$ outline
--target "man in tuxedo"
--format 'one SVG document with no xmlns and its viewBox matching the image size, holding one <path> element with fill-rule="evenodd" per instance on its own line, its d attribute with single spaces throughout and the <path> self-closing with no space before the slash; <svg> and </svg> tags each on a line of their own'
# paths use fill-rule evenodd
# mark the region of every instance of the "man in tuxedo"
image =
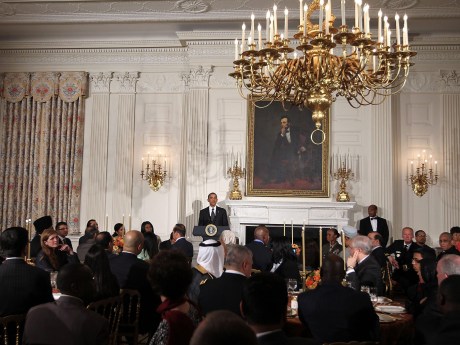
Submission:
<svg viewBox="0 0 460 345">
<path fill-rule="evenodd" d="M 380 265 L 374 257 L 370 255 L 371 249 L 371 240 L 366 236 L 361 236 L 359 235 L 352 239 L 350 248 L 351 250 L 351 255 L 347 260 L 346 280 L 351 282 L 353 289 L 360 290 L 361 286 L 368 286 L 377 288 L 378 295 L 383 295 L 384 291 Z"/>
<path fill-rule="evenodd" d="M 62 293 L 61 297 L 55 302 L 43 304 L 32 308 L 27 315 L 24 331 L 24 339 L 23 344 L 47 344 L 52 345 L 65 344 L 74 345 L 81 344 L 94 345 L 107 344 L 109 335 L 109 323 L 107 319 L 93 311 L 87 309 L 86 307 L 91 301 L 95 294 L 95 287 L 91 270 L 85 265 L 78 263 L 72 263 L 64 266 L 59 272 L 57 279 L 57 287 Z"/>
<path fill-rule="evenodd" d="M 371 247 L 372 247 L 370 255 L 374 257 L 381 267 L 382 268 L 386 267 L 387 261 L 384 249 L 381 245 L 382 237 L 378 232 L 372 232 L 368 234 L 368 236 L 371 241 Z"/>
<path fill-rule="evenodd" d="M 173 229 L 173 236 L 174 244 L 172 244 L 171 249 L 181 251 L 188 259 L 190 263 L 191 263 L 193 256 L 193 247 L 192 243 L 186 240 L 185 236 L 186 232 L 186 227 L 182 224 L 176 224 Z"/>
<path fill-rule="evenodd" d="M 113 256 L 109 260 L 111 271 L 117 278 L 120 288 L 137 290 L 140 294 L 141 298 L 139 321 L 139 330 L 141 334 L 154 331 L 157 327 L 160 321 L 160 315 L 155 312 L 161 302 L 159 296 L 153 292 L 150 284 L 147 279 L 147 272 L 150 264 L 136 257 L 143 250 L 144 239 L 142 233 L 136 230 L 132 230 L 125 233 L 123 251 L 118 255 Z"/>
<path fill-rule="evenodd" d="M 392 278 L 400 284 L 405 292 L 409 286 L 418 283 L 419 279 L 416 272 L 413 270 L 412 261 L 413 251 L 420 247 L 413 241 L 414 235 L 413 229 L 409 227 L 404 227 L 402 230 L 402 235 L 403 239 L 394 241 L 385 251 L 388 255 L 388 259 L 394 268 Z"/>
<path fill-rule="evenodd" d="M 69 229 L 68 228 L 68 224 L 65 222 L 58 222 L 55 228 L 58 234 L 59 240 L 59 244 L 66 244 L 71 248 L 73 249 L 72 243 L 70 239 L 65 236 L 68 236 Z"/>
<path fill-rule="evenodd" d="M 242 295 L 243 285 L 247 278 L 250 277 L 252 268 L 252 254 L 250 250 L 243 246 L 237 245 L 228 245 L 228 250 L 224 265 L 225 271 L 218 279 L 207 280 L 205 284 L 201 285 L 198 299 L 198 303 L 202 311 L 205 315 L 212 311 L 221 310 L 228 310 L 240 316 L 240 304 Z"/>
<path fill-rule="evenodd" d="M 273 265 L 272 260 L 272 255 L 271 250 L 267 247 L 270 241 L 269 230 L 264 226 L 258 226 L 254 231 L 254 241 L 245 245 L 252 253 L 253 259 L 253 263 L 252 268 L 258 270 L 262 271 L 269 272 Z"/>
<path fill-rule="evenodd" d="M 225 209 L 220 207 L 216 205 L 218 200 L 216 193 L 212 192 L 208 196 L 209 207 L 207 207 L 201 210 L 199 216 L 198 226 L 206 226 L 209 224 L 213 224 L 217 226 L 228 226 L 228 219 L 227 214 Z"/>
<path fill-rule="evenodd" d="M 417 244 L 418 245 L 423 248 L 424 251 L 429 253 L 432 257 L 436 257 L 436 251 L 432 248 L 430 246 L 426 245 L 426 237 L 427 239 L 426 232 L 423 230 L 419 230 L 415 232 L 415 241 Z"/>
<path fill-rule="evenodd" d="M 386 219 L 377 216 L 377 205 L 370 205 L 368 208 L 368 214 L 369 216 L 360 220 L 358 232 L 360 235 L 367 236 L 369 233 L 374 231 L 379 233 L 383 238 L 383 240 L 381 243 L 382 247 L 386 248 L 388 241 L 389 237 L 389 233 L 388 226 Z"/>
<path fill-rule="evenodd" d="M 32 307 L 40 304 L 54 301 L 51 288 L 49 273 L 43 270 L 28 264 L 24 261 L 28 240 L 28 233 L 26 229 L 19 227 L 13 227 L 7 229 L 0 234 L 0 247 L 2 252 L 6 259 L 0 267 L 0 316 L 16 314 L 25 314 Z"/>
<path fill-rule="evenodd" d="M 241 305 L 241 313 L 246 320 L 249 326 L 253 329 L 257 336 L 259 345 L 299 345 L 318 344 L 311 339 L 292 337 L 287 337 L 283 330 L 284 323 L 286 318 L 288 298 L 287 287 L 285 281 L 278 275 L 271 273 L 261 273 L 250 277 L 245 283 L 243 289 Z"/>
<path fill-rule="evenodd" d="M 320 271 L 321 279 L 321 283 L 316 289 L 305 292 L 298 296 L 299 317 L 303 325 L 309 329 L 315 340 L 321 343 L 359 341 L 374 341 L 378 340 L 379 321 L 368 294 L 343 286 L 342 281 L 345 275 L 343 259 L 336 255 L 328 255 L 324 260 Z"/>
<path fill-rule="evenodd" d="M 35 258 L 40 250 L 41 250 L 41 243 L 40 239 L 42 234 L 44 230 L 51 229 L 52 229 L 52 218 L 49 216 L 44 216 L 40 218 L 39 218 L 33 222 L 36 231 L 35 234 L 34 238 L 31 240 L 30 245 L 30 254 L 31 258 Z"/>
</svg>

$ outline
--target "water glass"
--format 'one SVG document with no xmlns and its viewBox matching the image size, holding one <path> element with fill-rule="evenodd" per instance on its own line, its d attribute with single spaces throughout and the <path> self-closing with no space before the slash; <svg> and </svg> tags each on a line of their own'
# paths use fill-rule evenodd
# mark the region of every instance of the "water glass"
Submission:
<svg viewBox="0 0 460 345">
<path fill-rule="evenodd" d="M 297 286 L 297 280 L 295 279 L 286 279 L 286 281 L 288 292 L 294 292 L 296 290 Z"/>
</svg>

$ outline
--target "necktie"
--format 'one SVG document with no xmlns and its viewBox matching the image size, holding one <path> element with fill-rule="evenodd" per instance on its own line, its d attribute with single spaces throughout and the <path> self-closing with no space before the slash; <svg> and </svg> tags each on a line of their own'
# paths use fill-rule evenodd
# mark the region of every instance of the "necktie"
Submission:
<svg viewBox="0 0 460 345">
<path fill-rule="evenodd" d="M 214 208 L 212 208 L 211 217 L 211 221 L 214 222 L 215 216 Z"/>
<path fill-rule="evenodd" d="M 408 251 L 409 247 L 409 245 L 405 244 L 407 245 L 404 245 L 405 250 Z"/>
</svg>

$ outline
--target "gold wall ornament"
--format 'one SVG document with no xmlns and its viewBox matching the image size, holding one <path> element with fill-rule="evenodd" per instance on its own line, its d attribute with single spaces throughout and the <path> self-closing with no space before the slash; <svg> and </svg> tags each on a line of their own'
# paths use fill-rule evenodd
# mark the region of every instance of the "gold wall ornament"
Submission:
<svg viewBox="0 0 460 345">
<path fill-rule="evenodd" d="M 412 189 L 415 195 L 421 197 L 428 191 L 429 185 L 436 185 L 438 180 L 439 175 L 438 174 L 437 161 L 434 161 L 434 171 L 433 168 L 433 159 L 432 155 L 426 158 L 426 150 L 422 150 L 422 155 L 419 154 L 417 158 L 417 165 L 414 170 L 414 163 L 412 160 L 410 169 L 411 173 L 408 176 L 408 182 Z"/>
<path fill-rule="evenodd" d="M 166 160 L 163 166 L 155 159 L 150 162 L 150 160 L 148 157 L 146 168 L 144 172 L 144 158 L 142 158 L 142 169 L 140 175 L 142 179 L 148 182 L 150 188 L 155 192 L 159 190 L 163 185 L 165 181 L 167 175 L 166 166 Z"/>
<path fill-rule="evenodd" d="M 227 175 L 229 175 L 233 180 L 233 188 L 230 192 L 229 199 L 232 200 L 241 200 L 242 198 L 242 194 L 239 188 L 239 179 L 244 178 L 246 174 L 245 168 L 242 168 L 241 165 L 242 165 L 241 160 L 235 160 L 234 165 L 227 169 Z"/>
<path fill-rule="evenodd" d="M 370 29 L 369 5 L 361 6 L 361 0 L 356 1 L 354 24 L 351 28 L 346 24 L 345 11 L 345 1 L 341 5 L 342 25 L 337 28 L 334 24 L 336 17 L 332 13 L 330 0 L 325 5 L 324 0 L 314 0 L 304 11 L 300 8 L 300 22 L 297 32 L 292 39 L 288 39 L 288 9 L 284 13 L 284 35 L 278 30 L 277 9 L 275 4 L 273 12 L 267 11 L 265 41 L 262 40 L 262 29 L 260 25 L 257 31 L 259 39 L 255 40 L 254 15 L 251 16 L 251 27 L 249 35 L 246 40 L 246 27 L 243 23 L 241 41 L 235 40 L 234 71 L 228 75 L 235 79 L 237 88 L 241 96 L 254 102 L 276 100 L 312 110 L 312 118 L 316 126 L 315 131 L 322 131 L 322 142 L 314 142 L 319 145 L 325 141 L 325 134 L 321 128 L 322 124 L 332 103 L 339 96 L 344 97 L 355 108 L 365 105 L 374 105 L 382 103 L 387 97 L 401 91 L 405 84 L 410 68 L 413 64 L 409 59 L 417 54 L 409 49 L 408 37 L 407 14 L 403 18 L 402 40 L 398 13 L 395 17 L 395 41 L 390 40 L 392 33 L 387 16 L 382 17 L 382 11 L 378 12 L 378 37 L 373 39 Z M 319 10 L 319 19 L 318 24 L 311 23 L 311 14 Z M 291 42 L 296 44 L 295 49 L 291 47 Z"/>
</svg>

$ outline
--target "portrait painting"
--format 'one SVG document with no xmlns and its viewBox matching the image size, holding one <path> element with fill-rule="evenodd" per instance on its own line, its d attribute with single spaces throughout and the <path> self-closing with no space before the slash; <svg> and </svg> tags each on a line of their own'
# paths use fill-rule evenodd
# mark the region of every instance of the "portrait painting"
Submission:
<svg viewBox="0 0 460 345">
<path fill-rule="evenodd" d="M 329 147 L 329 113 L 322 122 L 321 130 L 325 132 L 316 131 L 313 135 L 313 140 L 317 143 L 321 141 L 324 134 L 324 142 L 318 145 L 312 142 L 311 134 L 316 128 L 312 118 L 312 113 L 310 109 L 283 104 L 279 101 L 263 101 L 253 102 L 248 100 L 248 139 L 246 192 L 247 196 L 282 196 L 305 197 L 329 197 L 328 163 Z"/>
</svg>

